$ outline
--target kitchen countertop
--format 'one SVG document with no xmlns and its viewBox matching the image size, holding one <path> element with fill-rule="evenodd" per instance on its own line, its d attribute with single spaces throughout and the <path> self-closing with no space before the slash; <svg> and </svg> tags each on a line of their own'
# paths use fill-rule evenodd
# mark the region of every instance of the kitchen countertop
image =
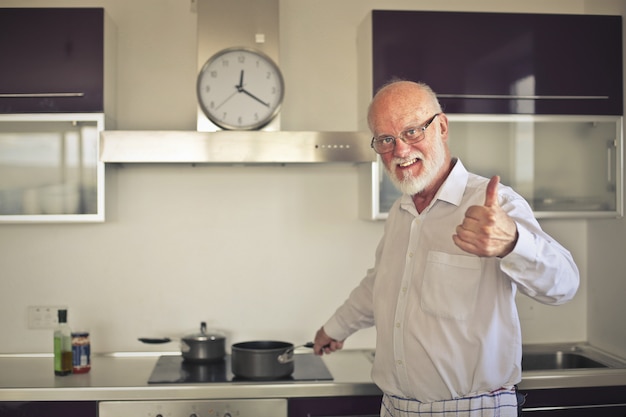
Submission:
<svg viewBox="0 0 626 417">
<path fill-rule="evenodd" d="M 86 400 L 93 401 L 116 400 L 150 400 L 216 398 L 278 398 L 368 395 L 378 395 L 381 391 L 372 383 L 370 375 L 373 352 L 369 350 L 344 350 L 322 358 L 333 377 L 332 381 L 241 382 L 181 384 L 148 384 L 147 382 L 160 354 L 150 353 L 100 354 L 92 356 L 92 370 L 88 373 L 59 377 L 54 375 L 52 355 L 0 355 L 0 401 L 27 401 Z M 621 368 L 523 372 L 523 381 L 518 385 L 522 390 L 595 386 L 626 386 L 626 366 Z"/>
</svg>

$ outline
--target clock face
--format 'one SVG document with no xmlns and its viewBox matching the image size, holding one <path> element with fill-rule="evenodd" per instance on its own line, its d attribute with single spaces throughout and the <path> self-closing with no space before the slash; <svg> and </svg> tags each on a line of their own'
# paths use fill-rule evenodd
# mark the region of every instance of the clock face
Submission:
<svg viewBox="0 0 626 417">
<path fill-rule="evenodd" d="M 198 101 L 205 115 L 218 126 L 225 129 L 242 130 L 260 129 L 271 121 L 278 114 L 284 93 L 284 84 L 281 72 L 275 63 L 268 57 L 260 52 L 245 48 L 231 48 L 218 52 L 207 61 L 198 75 L 197 86 Z"/>
</svg>

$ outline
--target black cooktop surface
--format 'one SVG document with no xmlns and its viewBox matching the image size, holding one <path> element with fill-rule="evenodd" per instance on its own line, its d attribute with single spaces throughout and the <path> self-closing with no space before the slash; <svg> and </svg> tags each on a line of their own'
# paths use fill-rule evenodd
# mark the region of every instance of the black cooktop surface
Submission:
<svg viewBox="0 0 626 417">
<path fill-rule="evenodd" d="M 176 383 L 210 383 L 247 381 L 245 379 L 234 376 L 231 370 L 231 358 L 228 354 L 224 360 L 204 364 L 184 362 L 182 356 L 174 355 L 160 356 L 147 383 L 152 384 L 163 383 L 167 384 Z M 287 381 L 328 381 L 333 379 L 322 359 L 312 354 L 295 354 L 294 371 L 291 376 L 266 382 Z"/>
</svg>

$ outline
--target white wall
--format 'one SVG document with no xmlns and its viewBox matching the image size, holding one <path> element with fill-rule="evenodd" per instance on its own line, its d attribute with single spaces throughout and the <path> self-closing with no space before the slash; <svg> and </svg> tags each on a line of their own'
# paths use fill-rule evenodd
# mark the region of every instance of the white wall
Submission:
<svg viewBox="0 0 626 417">
<path fill-rule="evenodd" d="M 106 216 L 105 224 L 0 225 L 0 326 L 5 336 L 0 339 L 0 352 L 42 352 L 51 351 L 51 331 L 26 329 L 26 306 L 67 304 L 72 327 L 90 329 L 94 351 L 126 351 L 149 350 L 135 340 L 142 335 L 173 335 L 193 331 L 201 320 L 231 333 L 229 342 L 273 338 L 299 343 L 307 341 L 369 268 L 383 224 L 357 220 L 357 168 L 348 164 L 313 166 L 219 166 L 107 165 Z M 0 0 L 0 6 L 104 6 L 117 27 L 117 129 L 151 129 L 195 130 L 196 17 L 188 0 Z M 468 10 L 467 1 L 281 0 L 281 63 L 288 86 L 281 120 L 283 130 L 355 130 L 364 113 L 357 105 L 356 32 L 369 10 L 377 8 Z M 555 308 L 520 299 L 526 342 L 574 341 L 587 339 L 587 276 L 596 277 L 588 265 L 587 221 L 544 221 L 544 227 L 573 252 L 583 274 L 583 288 L 573 303 Z M 524 2 L 485 0 L 472 2 L 472 10 L 542 12 L 614 12 L 623 0 L 584 1 L 564 0 L 529 0 Z M 373 331 L 363 332 L 350 339 L 347 348 L 373 347 Z M 612 242 L 624 242 L 617 232 Z"/>
</svg>

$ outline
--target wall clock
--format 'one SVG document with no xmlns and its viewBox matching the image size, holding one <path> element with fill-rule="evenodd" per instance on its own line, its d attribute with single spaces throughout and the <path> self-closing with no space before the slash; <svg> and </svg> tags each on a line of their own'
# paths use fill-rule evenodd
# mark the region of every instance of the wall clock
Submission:
<svg viewBox="0 0 626 417">
<path fill-rule="evenodd" d="M 273 60 L 261 52 L 253 49 L 240 47 L 224 49 L 209 58 L 202 68 L 197 79 L 197 96 L 200 107 L 209 120 L 223 129 L 236 130 L 252 130 L 259 129 L 266 125 L 278 114 L 284 95 L 284 82 L 282 74 L 279 68 Z"/>
</svg>

